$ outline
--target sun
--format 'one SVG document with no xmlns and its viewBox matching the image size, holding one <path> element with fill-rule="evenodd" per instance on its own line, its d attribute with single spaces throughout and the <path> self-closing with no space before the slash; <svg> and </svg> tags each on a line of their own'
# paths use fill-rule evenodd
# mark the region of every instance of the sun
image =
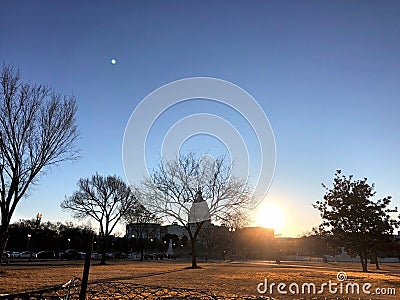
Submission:
<svg viewBox="0 0 400 300">
<path fill-rule="evenodd" d="M 278 205 L 274 203 L 270 202 L 262 202 L 257 208 L 255 212 L 254 219 L 257 225 L 262 227 L 269 228 L 273 228 L 276 233 L 280 233 L 284 226 L 284 215 L 282 211 Z"/>
</svg>

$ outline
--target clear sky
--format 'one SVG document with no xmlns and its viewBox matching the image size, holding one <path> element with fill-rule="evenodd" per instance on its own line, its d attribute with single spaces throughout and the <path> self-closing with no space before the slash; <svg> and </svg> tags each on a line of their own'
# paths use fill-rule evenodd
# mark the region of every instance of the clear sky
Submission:
<svg viewBox="0 0 400 300">
<path fill-rule="evenodd" d="M 76 96 L 79 105 L 77 119 L 81 134 L 82 159 L 74 164 L 63 164 L 44 175 L 39 183 L 19 205 L 13 219 L 32 218 L 40 211 L 45 221 L 72 220 L 70 215 L 61 211 L 58 204 L 75 189 L 77 180 L 95 173 L 124 175 L 121 153 L 124 130 L 132 111 L 145 96 L 158 87 L 176 80 L 196 76 L 215 77 L 229 81 L 248 91 L 259 103 L 268 117 L 275 135 L 277 152 L 276 172 L 267 200 L 279 206 L 286 219 L 280 233 L 287 236 L 295 236 L 309 230 L 320 222 L 318 212 L 310 205 L 323 196 L 322 182 L 330 184 L 336 169 L 342 169 L 345 174 L 354 174 L 356 178 L 367 177 L 376 184 L 378 196 L 393 195 L 393 205 L 400 205 L 400 117 L 400 2 L 393 1 L 4 1 L 0 13 L 0 61 L 18 66 L 25 81 L 48 84 L 64 94 Z M 109 62 L 113 57 L 118 62 L 114 65 Z M 204 137 L 203 143 L 214 143 Z"/>
</svg>

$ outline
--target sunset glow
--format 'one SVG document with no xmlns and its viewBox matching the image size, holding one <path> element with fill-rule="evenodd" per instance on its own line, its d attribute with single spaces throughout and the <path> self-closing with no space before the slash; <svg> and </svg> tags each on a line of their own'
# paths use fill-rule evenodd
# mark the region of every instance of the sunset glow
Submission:
<svg viewBox="0 0 400 300">
<path fill-rule="evenodd" d="M 257 226 L 269 228 L 274 228 L 275 233 L 280 233 L 284 226 L 285 220 L 284 215 L 281 209 L 277 204 L 270 202 L 262 202 L 257 208 L 254 215 L 254 220 Z"/>
</svg>

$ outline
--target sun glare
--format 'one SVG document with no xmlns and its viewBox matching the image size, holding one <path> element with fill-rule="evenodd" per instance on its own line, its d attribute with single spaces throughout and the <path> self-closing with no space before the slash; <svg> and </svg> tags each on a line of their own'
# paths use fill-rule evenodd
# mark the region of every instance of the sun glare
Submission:
<svg viewBox="0 0 400 300">
<path fill-rule="evenodd" d="M 260 204 L 260 206 L 256 209 L 255 216 L 255 221 L 258 226 L 269 228 L 274 228 L 275 233 L 279 233 L 282 231 L 284 224 L 284 215 L 281 209 L 276 204 L 269 202 L 265 202 Z"/>
</svg>

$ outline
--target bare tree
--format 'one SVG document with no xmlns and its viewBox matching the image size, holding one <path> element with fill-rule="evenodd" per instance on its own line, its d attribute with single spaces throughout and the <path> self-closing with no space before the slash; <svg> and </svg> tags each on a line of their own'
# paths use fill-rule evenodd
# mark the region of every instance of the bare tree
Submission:
<svg viewBox="0 0 400 300">
<path fill-rule="evenodd" d="M 227 161 L 225 157 L 219 157 L 215 159 L 204 159 L 198 160 L 193 153 L 189 153 L 173 160 L 162 162 L 149 178 L 144 181 L 142 193 L 146 194 L 146 204 L 148 209 L 169 221 L 176 221 L 185 227 L 191 241 L 192 253 L 192 268 L 197 268 L 196 251 L 196 240 L 203 225 L 213 219 L 225 220 L 234 211 L 244 206 L 249 202 L 250 196 L 250 189 L 247 183 L 243 180 L 235 178 L 231 173 L 231 166 Z"/>
<path fill-rule="evenodd" d="M 244 208 L 238 208 L 240 209 L 235 209 L 226 214 L 224 221 L 225 221 L 224 225 L 229 228 L 234 229 L 234 230 L 241 229 L 249 225 L 250 221 L 250 214 L 248 209 Z"/>
<path fill-rule="evenodd" d="M 69 160 L 76 160 L 79 156 L 76 144 L 79 135 L 75 118 L 77 107 L 74 97 L 68 97 L 60 95 L 47 86 L 30 84 L 21 82 L 19 71 L 15 71 L 12 66 L 3 66 L 0 79 L 1 83 L 0 98 L 0 198 L 1 217 L 0 238 L 0 260 L 8 239 L 8 230 L 11 218 L 19 202 L 26 193 L 30 185 L 37 182 L 38 175 L 48 167 Z"/>
<path fill-rule="evenodd" d="M 225 212 L 224 223 L 220 224 L 223 226 L 215 226 L 212 224 L 205 224 L 199 232 L 198 241 L 203 244 L 207 251 L 207 257 L 212 257 L 216 251 L 225 251 L 227 246 L 230 244 L 231 250 L 231 255 L 233 255 L 233 247 L 235 236 L 235 232 L 239 229 L 243 228 L 249 224 L 250 220 L 249 212 L 247 209 L 240 207 Z"/>
<path fill-rule="evenodd" d="M 136 198 L 133 193 L 131 188 L 120 178 L 114 175 L 105 177 L 96 174 L 89 178 L 78 180 L 78 190 L 74 192 L 72 196 L 66 197 L 60 205 L 63 210 L 72 212 L 74 218 L 81 219 L 91 218 L 98 222 L 99 226 L 99 230 L 102 248 L 102 253 L 101 264 L 105 264 L 106 260 L 107 240 L 117 224 L 126 213 L 136 205 Z"/>
<path fill-rule="evenodd" d="M 144 257 L 144 245 L 143 240 L 144 236 L 153 235 L 158 227 L 153 225 L 158 223 L 159 225 L 160 221 L 156 215 L 148 210 L 142 204 L 138 203 L 135 206 L 131 207 L 123 217 L 123 218 L 127 225 L 132 224 L 132 232 L 138 237 L 141 254 L 141 261 Z M 135 194 L 137 199 L 140 199 L 139 193 L 137 190 Z M 128 238 L 133 238 L 132 236 Z"/>
</svg>

